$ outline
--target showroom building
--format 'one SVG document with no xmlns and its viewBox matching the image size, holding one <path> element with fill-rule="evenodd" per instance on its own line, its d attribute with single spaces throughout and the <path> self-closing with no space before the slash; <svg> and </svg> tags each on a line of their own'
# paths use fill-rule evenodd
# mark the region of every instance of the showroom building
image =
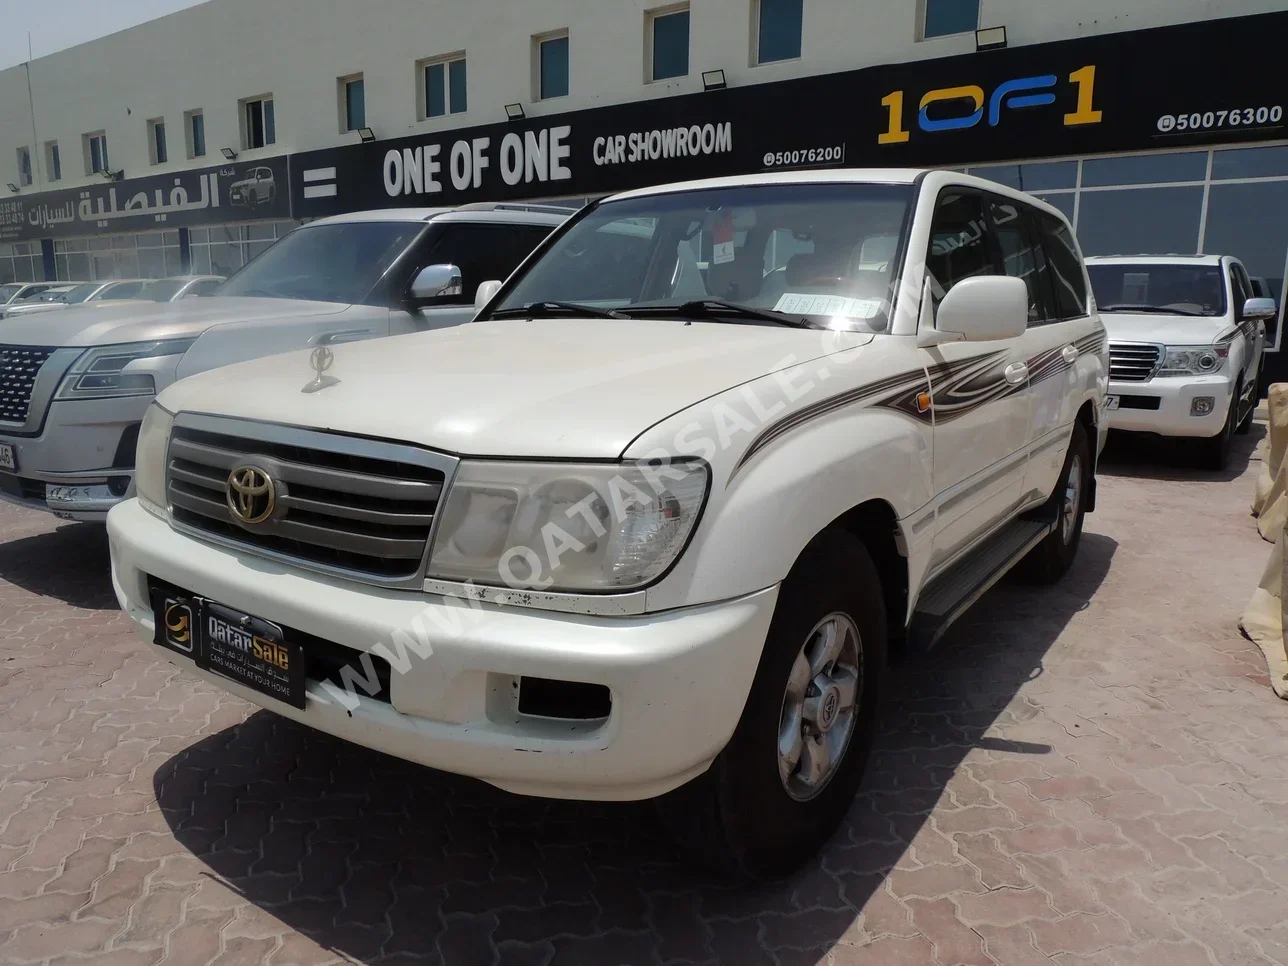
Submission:
<svg viewBox="0 0 1288 966">
<path fill-rule="evenodd" d="M 1222 252 L 1238 256 L 1281 297 L 1288 256 L 1288 79 L 1277 67 L 1288 40 L 1288 16 L 1274 0 L 1232 0 L 1214 20 L 1207 0 L 1080 1 L 960 0 L 694 0 L 690 3 L 477 0 L 428 8 L 415 0 L 360 5 L 216 0 L 0 73 L 0 203 L 0 280 L 234 270 L 300 220 L 369 207 L 541 199 L 578 202 L 615 190 L 688 178 L 842 165 L 959 167 L 1034 192 L 1068 213 L 1088 254 Z"/>
</svg>

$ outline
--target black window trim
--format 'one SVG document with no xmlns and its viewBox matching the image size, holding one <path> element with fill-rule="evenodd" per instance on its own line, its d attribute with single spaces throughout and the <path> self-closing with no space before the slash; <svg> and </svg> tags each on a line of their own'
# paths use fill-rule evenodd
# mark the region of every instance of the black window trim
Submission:
<svg viewBox="0 0 1288 966">
<path fill-rule="evenodd" d="M 981 216 L 984 220 L 985 234 L 985 242 L 994 275 L 1005 276 L 1005 265 L 994 227 L 986 206 L 987 198 L 991 193 L 975 185 L 960 183 L 951 183 L 941 187 L 935 198 L 925 256 L 926 268 L 923 279 L 933 277 L 928 268 L 933 254 L 931 250 L 934 242 L 936 218 L 944 199 L 945 194 L 974 195 L 979 199 Z M 937 296 L 932 292 L 932 307 L 937 309 L 944 296 Z"/>
<path fill-rule="evenodd" d="M 1037 208 L 1037 213 L 1052 219 L 1068 232 L 1076 247 L 1075 252 L 1084 283 L 1084 293 L 1081 314 L 1073 316 L 1056 318 L 1052 322 L 1067 322 L 1088 319 L 1091 315 L 1092 288 L 1084 257 L 1077 242 L 1076 234 L 1071 225 L 1064 217 L 1062 213 L 1053 213 Z M 1052 264 L 1048 248 L 1054 236 L 1041 227 L 1041 217 L 1038 221 L 1043 250 L 1048 265 Z M 1056 295 L 1055 306 L 1058 312 L 1059 299 Z M 1054 276 L 1050 281 L 1054 288 Z"/>
</svg>

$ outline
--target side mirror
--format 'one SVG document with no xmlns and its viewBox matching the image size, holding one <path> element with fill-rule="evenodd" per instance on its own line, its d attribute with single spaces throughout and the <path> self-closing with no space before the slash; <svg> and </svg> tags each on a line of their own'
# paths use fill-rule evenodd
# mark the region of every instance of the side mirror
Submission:
<svg viewBox="0 0 1288 966">
<path fill-rule="evenodd" d="M 479 287 L 476 292 L 474 304 L 476 311 L 481 311 L 486 304 L 492 299 L 501 288 L 503 283 L 498 280 L 489 280 L 482 283 Z"/>
<path fill-rule="evenodd" d="M 408 300 L 412 307 L 416 308 L 442 301 L 457 301 L 464 293 L 461 270 L 453 264 L 433 264 L 422 269 L 413 280 L 409 291 Z"/>
<path fill-rule="evenodd" d="M 1029 314 L 1029 297 L 1027 285 L 1022 279 L 1002 276 L 982 276 L 963 279 L 951 289 L 938 307 L 935 326 L 937 332 L 963 341 L 984 342 L 1017 338 L 1026 331 Z"/>
<path fill-rule="evenodd" d="M 1274 299 L 1270 298 L 1255 297 L 1247 300 L 1243 307 L 1242 317 L 1246 320 L 1262 320 L 1275 318 L 1278 310 Z"/>
</svg>

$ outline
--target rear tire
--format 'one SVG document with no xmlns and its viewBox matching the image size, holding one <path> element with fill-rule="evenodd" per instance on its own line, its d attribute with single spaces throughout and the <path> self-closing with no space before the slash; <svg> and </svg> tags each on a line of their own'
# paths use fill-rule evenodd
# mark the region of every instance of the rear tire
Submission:
<svg viewBox="0 0 1288 966">
<path fill-rule="evenodd" d="M 1063 577 L 1073 563 L 1080 543 L 1091 481 L 1091 453 L 1086 431 L 1081 422 L 1075 422 L 1069 449 L 1054 491 L 1044 509 L 1046 514 L 1055 513 L 1057 520 L 1056 528 L 1024 558 L 1016 572 L 1027 581 L 1036 584 L 1053 584 Z"/>
<path fill-rule="evenodd" d="M 783 876 L 811 860 L 844 819 L 861 782 L 877 726 L 878 697 L 888 655 L 885 603 L 879 573 L 864 545 L 850 533 L 827 530 L 808 546 L 783 584 L 753 684 L 734 735 L 706 774 L 658 801 L 660 812 L 681 844 L 722 873 L 740 878 L 767 879 Z"/>
</svg>

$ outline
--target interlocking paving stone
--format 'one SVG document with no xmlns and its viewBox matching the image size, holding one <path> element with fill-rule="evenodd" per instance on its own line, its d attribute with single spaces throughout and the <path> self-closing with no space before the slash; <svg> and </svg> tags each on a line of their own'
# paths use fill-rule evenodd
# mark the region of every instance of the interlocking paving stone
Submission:
<svg viewBox="0 0 1288 966">
<path fill-rule="evenodd" d="M 590 805 L 522 799 L 353 747 L 262 712 L 182 673 L 134 635 L 112 599 L 104 531 L 0 505 L 0 963 L 328 966 L 346 962 L 402 964 L 881 964 L 1163 964 L 1288 963 L 1288 860 L 1281 843 L 1288 810 L 1288 707 L 1272 697 L 1258 651 L 1235 627 L 1269 551 L 1246 512 L 1258 463 L 1248 461 L 1259 425 L 1223 476 L 1194 472 L 1167 448 L 1114 447 L 1076 567 L 1058 587 L 1034 590 L 1009 580 L 985 597 L 930 657 L 894 672 L 870 772 L 842 831 L 792 880 L 754 888 L 729 886 L 684 863 L 645 804 Z"/>
</svg>

